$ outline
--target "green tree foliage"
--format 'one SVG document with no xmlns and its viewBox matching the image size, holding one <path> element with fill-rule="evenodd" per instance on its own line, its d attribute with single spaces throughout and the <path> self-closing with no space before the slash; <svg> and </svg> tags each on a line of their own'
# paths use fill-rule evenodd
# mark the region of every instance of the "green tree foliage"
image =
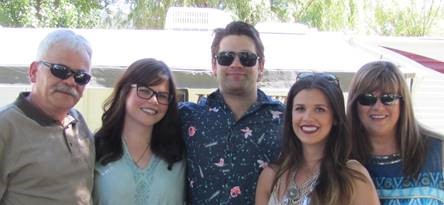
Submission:
<svg viewBox="0 0 444 205">
<path fill-rule="evenodd" d="M 164 27 L 167 11 L 171 6 L 180 7 L 192 7 L 215 8 L 229 12 L 234 20 L 241 20 L 254 24 L 265 21 L 302 23 L 323 31 L 334 31 L 353 30 L 360 33 L 386 35 L 417 36 L 427 35 L 440 18 L 444 18 L 444 0 L 298 0 L 73 0 L 0 0 L 0 25 L 12 27 L 62 27 L 85 28 L 124 28 L 147 29 L 160 29 Z"/>
<path fill-rule="evenodd" d="M 226 9 L 230 10 L 234 13 L 237 18 L 237 20 L 241 20 L 247 22 L 251 24 L 255 24 L 265 19 L 268 13 L 266 12 L 269 10 L 269 6 L 266 1 L 262 0 L 255 1 L 245 0 L 234 0 L 230 1 L 226 1 Z"/>
<path fill-rule="evenodd" d="M 206 8 L 204 7 L 213 8 L 219 8 L 221 4 L 221 1 L 213 0 L 127 0 L 131 7 L 131 10 L 128 16 L 128 21 L 125 21 L 131 23 L 133 28 L 140 29 L 144 29 L 148 28 L 153 29 L 161 29 L 164 27 L 166 15 L 169 7 L 174 6 L 195 7 L 199 7 Z"/>
<path fill-rule="evenodd" d="M 353 29 L 356 21 L 356 11 L 355 0 L 280 0 L 274 0 L 271 5 L 271 9 L 281 21 L 288 22 L 293 22 L 304 23 L 312 27 L 314 27 L 320 30 L 336 31 L 346 29 Z"/>
<path fill-rule="evenodd" d="M 134 28 L 138 29 L 149 28 L 155 29 L 159 29 L 163 28 L 167 11 L 169 7 L 173 5 L 173 0 L 131 0 L 129 2 L 131 6 L 131 11 L 129 14 L 129 20 L 133 23 Z"/>
<path fill-rule="evenodd" d="M 5 0 L 0 2 L 0 24 L 4 26 L 17 27 L 18 27 L 31 24 L 31 17 L 30 12 L 31 8 L 29 4 L 29 0 Z"/>
<path fill-rule="evenodd" d="M 97 15 L 101 8 L 99 0 L 78 0 L 74 1 L 66 0 L 2 0 L 0 3 L 0 24 L 4 26 L 13 27 L 62 27 L 85 28 L 90 28 L 95 26 L 100 19 L 101 18 Z"/>
<path fill-rule="evenodd" d="M 177 6 L 191 7 L 206 8 L 217 8 L 221 9 L 223 5 L 224 1 L 218 0 L 183 0 L 181 1 L 176 1 L 175 4 Z"/>
<path fill-rule="evenodd" d="M 322 1 L 310 1 L 308 5 L 302 8 L 305 8 L 296 14 L 295 12 L 295 19 L 299 21 L 307 24 L 320 30 L 335 31 L 346 29 L 352 29 L 355 24 L 355 14 L 356 14 L 353 0 L 326 0 Z"/>
<path fill-rule="evenodd" d="M 425 2 L 424 1 L 410 0 L 406 3 L 402 4 L 400 2 L 393 0 L 385 0 L 383 1 L 379 0 L 377 3 L 374 15 L 376 24 L 373 28 L 376 32 L 385 35 L 410 36 L 423 36 L 429 33 L 430 30 L 438 18 L 442 16 L 443 4 L 443 0 L 437 1 L 433 0 Z"/>
<path fill-rule="evenodd" d="M 444 0 L 344 0 L 272 0 L 270 9 L 279 20 L 285 22 L 294 22 L 303 23 L 323 31 L 336 31 L 361 29 L 357 32 L 369 34 L 406 36 L 420 36 L 427 35 L 438 20 L 444 18 Z"/>
<path fill-rule="evenodd" d="M 268 8 L 266 0 L 255 1 L 245 0 L 229 0 L 225 1 L 217 0 L 148 0 L 130 0 L 131 10 L 129 14 L 129 19 L 133 24 L 134 28 L 140 29 L 147 28 L 161 29 L 164 26 L 166 14 L 169 7 L 174 6 L 196 7 L 215 8 L 225 10 L 233 14 L 233 19 L 242 20 L 254 24 L 264 19 L 269 9 Z"/>
</svg>

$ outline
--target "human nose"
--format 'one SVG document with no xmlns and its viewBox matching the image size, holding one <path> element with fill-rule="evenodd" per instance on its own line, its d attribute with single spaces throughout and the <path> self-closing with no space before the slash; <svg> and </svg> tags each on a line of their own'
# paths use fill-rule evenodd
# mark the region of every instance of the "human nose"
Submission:
<svg viewBox="0 0 444 205">
<path fill-rule="evenodd" d="M 71 86 L 73 86 L 78 85 L 75 80 L 74 75 L 70 75 L 69 77 L 63 80 L 65 83 Z"/>
<path fill-rule="evenodd" d="M 157 93 L 153 92 L 152 96 L 150 96 L 152 97 L 147 100 L 153 103 L 158 104 L 159 104 Z"/>
<path fill-rule="evenodd" d="M 235 55 L 233 61 L 230 66 L 235 67 L 241 67 L 242 65 L 241 61 L 240 63 L 240 59 L 239 55 Z"/>
<path fill-rule="evenodd" d="M 376 102 L 370 107 L 375 108 L 383 108 L 384 106 L 384 105 L 380 97 L 377 97 L 376 100 Z"/>
<path fill-rule="evenodd" d="M 312 119 L 312 115 L 313 113 L 312 112 L 307 110 L 308 111 L 305 111 L 303 115 L 303 119 L 304 121 L 308 121 Z"/>
</svg>

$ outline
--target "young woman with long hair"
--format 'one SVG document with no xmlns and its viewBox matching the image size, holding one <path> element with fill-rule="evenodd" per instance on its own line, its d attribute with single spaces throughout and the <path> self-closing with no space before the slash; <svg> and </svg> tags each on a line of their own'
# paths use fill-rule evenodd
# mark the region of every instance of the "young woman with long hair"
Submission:
<svg viewBox="0 0 444 205">
<path fill-rule="evenodd" d="M 96 169 L 94 192 L 94 202 L 101 205 L 126 204 L 130 205 L 155 204 L 161 204 L 182 205 L 184 201 L 184 174 L 185 166 L 183 161 L 185 149 L 178 118 L 177 105 L 175 87 L 172 74 L 168 66 L 161 61 L 153 59 L 142 59 L 131 64 L 117 83 L 111 96 L 106 100 L 102 117 L 102 126 L 95 135 L 96 159 Z"/>
<path fill-rule="evenodd" d="M 349 160 L 349 155 L 351 151 L 351 142 L 348 127 L 346 123 L 345 109 L 343 95 L 338 79 L 334 75 L 326 73 L 299 73 L 296 82 L 291 88 L 288 94 L 284 125 L 283 144 L 281 154 L 277 162 L 270 165 L 263 170 L 260 176 L 256 193 L 256 205 L 293 205 L 298 204 L 337 205 L 366 204 L 368 205 L 379 204 L 374 186 L 365 168 L 355 160 Z"/>
</svg>

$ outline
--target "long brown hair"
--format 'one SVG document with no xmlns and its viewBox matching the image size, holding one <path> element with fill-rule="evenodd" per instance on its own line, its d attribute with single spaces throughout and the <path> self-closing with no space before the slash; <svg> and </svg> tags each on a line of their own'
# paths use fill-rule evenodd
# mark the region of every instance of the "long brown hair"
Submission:
<svg viewBox="0 0 444 205">
<path fill-rule="evenodd" d="M 105 102 L 103 107 L 104 111 L 102 118 L 102 127 L 95 133 L 96 161 L 104 165 L 110 162 L 115 161 L 121 158 L 123 154 L 123 144 L 121 139 L 121 135 L 123 131 L 124 118 L 126 111 L 126 99 L 130 91 L 132 84 L 143 85 L 148 86 L 157 85 L 165 81 L 169 83 L 169 92 L 173 99 L 168 105 L 168 109 L 164 117 L 159 122 L 154 125 L 150 147 L 153 153 L 162 158 L 169 164 L 168 169 L 170 169 L 173 163 L 179 161 L 183 158 L 185 150 L 184 143 L 181 133 L 178 117 L 176 93 L 176 88 L 171 71 L 165 63 L 151 58 L 139 60 L 131 64 L 117 83 L 110 97 Z"/>
<path fill-rule="evenodd" d="M 374 61 L 366 64 L 360 68 L 351 81 L 347 107 L 348 123 L 351 127 L 351 133 L 353 137 L 353 157 L 365 164 L 369 161 L 373 150 L 372 145 L 358 114 L 358 96 L 362 94 L 369 93 L 378 90 L 389 93 L 396 93 L 402 96 L 400 103 L 400 115 L 397 123 L 396 134 L 396 142 L 400 150 L 400 154 L 403 161 L 403 171 L 405 175 L 413 177 L 418 174 L 425 160 L 426 154 L 426 140 L 425 133 L 433 133 L 420 126 L 415 117 L 412 106 L 412 101 L 408 85 L 402 73 L 393 63 L 385 61 Z"/>
<path fill-rule="evenodd" d="M 315 186 L 315 190 L 311 193 L 312 199 L 312 204 L 349 204 L 353 195 L 353 177 L 365 180 L 363 176 L 358 172 L 346 166 L 351 151 L 351 147 L 349 131 L 346 121 L 344 101 L 343 94 L 338 81 L 333 82 L 325 78 L 322 73 L 316 73 L 311 77 L 307 77 L 297 80 L 291 88 L 287 96 L 287 105 L 285 113 L 285 117 L 283 135 L 283 145 L 280 156 L 276 163 L 276 174 L 272 186 L 274 190 L 277 186 L 277 193 L 282 193 L 279 187 L 280 180 L 286 173 L 297 172 L 302 165 L 304 158 L 302 151 L 302 143 L 294 133 L 292 123 L 292 114 L 294 97 L 301 91 L 305 89 L 318 89 L 322 91 L 328 99 L 333 112 L 334 123 L 328 137 L 324 148 L 322 160 L 320 166 L 320 172 L 317 185 Z M 285 187 L 288 189 L 291 174 L 286 174 Z"/>
</svg>

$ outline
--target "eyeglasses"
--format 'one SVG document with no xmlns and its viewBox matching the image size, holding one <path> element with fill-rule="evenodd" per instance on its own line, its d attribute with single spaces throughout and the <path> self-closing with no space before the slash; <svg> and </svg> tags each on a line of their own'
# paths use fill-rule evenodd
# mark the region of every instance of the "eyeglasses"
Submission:
<svg viewBox="0 0 444 205">
<path fill-rule="evenodd" d="M 136 84 L 133 84 L 130 86 L 137 89 L 136 95 L 137 93 L 137 96 L 143 99 L 149 100 L 150 99 L 154 96 L 156 96 L 157 101 L 159 104 L 168 105 L 172 99 L 172 96 L 167 92 L 158 92 L 150 88 L 145 86 L 141 86 Z"/>
<path fill-rule="evenodd" d="M 339 83 L 339 79 L 333 74 L 329 73 L 325 73 L 307 72 L 301 72 L 297 74 L 296 80 L 300 80 L 306 78 L 318 78 L 316 77 L 322 78 L 328 81 L 329 82 L 334 84 L 338 86 L 340 85 Z"/>
<path fill-rule="evenodd" d="M 363 94 L 358 97 L 358 101 L 360 105 L 367 106 L 371 106 L 375 104 L 376 104 L 378 98 L 384 105 L 391 105 L 396 103 L 394 102 L 398 99 L 402 99 L 402 96 L 401 96 L 394 94 L 385 94 L 378 97 L 374 96 L 373 94 L 367 93 L 368 94 Z"/>
<path fill-rule="evenodd" d="M 216 59 L 218 64 L 224 66 L 228 66 L 232 64 L 235 59 L 237 55 L 241 64 L 246 67 L 251 67 L 255 65 L 256 65 L 258 59 L 260 59 L 261 58 L 257 56 L 257 54 L 250 52 L 239 52 L 227 51 L 223 51 L 218 53 L 215 57 Z"/>
<path fill-rule="evenodd" d="M 77 71 L 73 71 L 72 69 L 67 66 L 60 64 L 55 64 L 44 61 L 39 61 L 39 63 L 41 63 L 50 68 L 50 70 L 51 74 L 58 78 L 63 80 L 67 79 L 71 76 L 73 76 L 76 83 L 80 85 L 84 85 L 88 83 L 91 79 L 91 75 L 86 72 L 81 70 Z"/>
</svg>

